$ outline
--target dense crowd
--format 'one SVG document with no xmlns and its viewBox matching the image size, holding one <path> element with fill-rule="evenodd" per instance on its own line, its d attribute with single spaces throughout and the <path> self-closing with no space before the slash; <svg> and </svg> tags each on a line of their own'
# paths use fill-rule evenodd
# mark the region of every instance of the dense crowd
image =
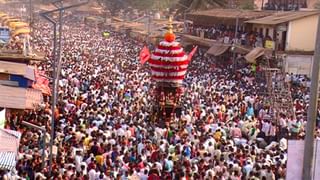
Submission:
<svg viewBox="0 0 320 180">
<path fill-rule="evenodd" d="M 188 32 L 189 33 L 193 35 L 211 39 L 215 40 L 222 43 L 229 44 L 233 44 L 233 43 L 247 46 L 258 47 L 264 47 L 264 44 L 266 40 L 272 40 L 272 37 L 268 36 L 264 36 L 262 33 L 255 31 L 247 31 L 238 29 L 237 35 L 236 37 L 235 31 L 235 27 L 233 26 L 228 26 L 221 24 L 210 27 L 198 26 L 190 25 L 187 30 Z"/>
<path fill-rule="evenodd" d="M 183 96 L 183 112 L 178 121 L 180 125 L 163 128 L 154 126 L 151 121 L 152 89 L 153 85 L 147 65 L 139 64 L 138 55 L 143 44 L 124 34 L 113 32 L 107 29 L 100 29 L 89 27 L 68 17 L 69 21 L 65 22 L 62 61 L 58 92 L 58 103 L 55 111 L 51 113 L 49 97 L 37 110 L 23 114 L 11 114 L 7 127 L 22 132 L 16 169 L 16 173 L 1 171 L 0 177 L 4 179 L 49 179 L 48 169 L 49 147 L 45 148 L 45 167 L 41 167 L 41 158 L 43 145 L 42 140 L 47 144 L 54 138 L 53 169 L 51 178 L 64 180 L 69 179 L 85 180 L 114 179 L 125 180 L 129 179 L 154 180 L 160 179 L 199 180 L 238 180 L 242 179 L 255 180 L 266 180 L 285 179 L 287 155 L 287 137 L 298 138 L 303 137 L 304 119 L 306 110 L 308 87 L 304 82 L 309 79 L 288 75 L 288 81 L 293 83 L 292 87 L 295 100 L 295 110 L 302 116 L 288 117 L 283 113 L 278 121 L 273 121 L 271 108 L 264 93 L 266 87 L 265 83 L 257 81 L 255 77 L 257 72 L 249 66 L 241 67 L 235 74 L 231 65 L 223 65 L 200 51 L 194 56 L 185 81 L 185 92 Z M 33 42 L 37 50 L 45 52 L 47 61 L 38 66 L 50 76 L 52 51 L 51 27 L 46 22 L 37 22 Z M 43 136 L 42 132 L 26 128 L 19 123 L 24 120 L 47 128 L 47 133 Z M 52 113 L 56 116 L 54 137 L 49 134 L 51 126 L 50 119 Z M 100 34 L 106 30 L 111 33 L 107 39 Z"/>
</svg>

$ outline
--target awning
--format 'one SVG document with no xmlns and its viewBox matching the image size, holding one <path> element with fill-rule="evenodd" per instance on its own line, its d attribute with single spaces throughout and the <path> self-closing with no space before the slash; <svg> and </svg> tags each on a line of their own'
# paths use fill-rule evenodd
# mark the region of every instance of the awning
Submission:
<svg viewBox="0 0 320 180">
<path fill-rule="evenodd" d="M 0 61 L 0 73 L 10 74 L 19 75 L 20 75 L 30 80 L 35 81 L 35 73 L 33 68 L 25 64 L 17 63 L 8 62 L 4 61 Z"/>
<path fill-rule="evenodd" d="M 1 128 L 0 131 L 0 145 L 1 143 L 0 150 L 0 169 L 12 170 L 15 168 L 16 164 L 16 160 L 19 144 L 21 136 L 21 133 L 17 131 L 10 130 Z"/>
<path fill-rule="evenodd" d="M 185 43 L 190 43 L 196 45 L 207 47 L 211 47 L 212 45 L 213 44 L 217 42 L 217 41 L 209 39 L 203 38 L 197 37 L 199 36 L 194 36 L 186 34 L 181 34 L 182 41 Z"/>
<path fill-rule="evenodd" d="M 217 56 L 221 55 L 227 51 L 229 49 L 230 45 L 222 44 L 218 45 L 220 44 L 216 44 L 212 46 L 211 46 L 207 52 L 205 53 L 212 55 Z"/>
<path fill-rule="evenodd" d="M 28 88 L 13 87 L 0 85 L 0 107 L 10 108 L 15 109 L 33 109 L 43 101 L 42 91 Z"/>
<path fill-rule="evenodd" d="M 12 152 L 0 152 L 0 169 L 10 170 L 10 171 L 14 169 L 16 165 L 16 153 Z"/>
<path fill-rule="evenodd" d="M 21 34 L 29 34 L 30 33 L 30 29 L 28 28 L 23 28 L 16 30 L 13 34 L 13 36 L 17 36 Z"/>
<path fill-rule="evenodd" d="M 253 48 L 249 46 L 237 45 L 238 44 L 234 45 L 234 50 L 233 50 L 235 53 L 242 54 L 242 55 L 247 54 L 251 51 L 252 51 Z"/>
<path fill-rule="evenodd" d="M 256 47 L 258 48 L 255 48 L 246 55 L 245 58 L 248 61 L 246 62 L 252 63 L 256 63 L 256 59 L 263 55 L 264 55 L 265 51 L 265 49 L 260 47 Z"/>
<path fill-rule="evenodd" d="M 29 25 L 27 23 L 23 22 L 11 22 L 10 24 L 9 22 L 9 27 L 13 29 L 19 29 L 24 27 L 28 27 Z"/>
<path fill-rule="evenodd" d="M 16 22 L 21 21 L 19 19 L 15 18 L 10 18 L 5 20 L 2 22 L 6 25 L 9 25 L 10 22 Z"/>
</svg>

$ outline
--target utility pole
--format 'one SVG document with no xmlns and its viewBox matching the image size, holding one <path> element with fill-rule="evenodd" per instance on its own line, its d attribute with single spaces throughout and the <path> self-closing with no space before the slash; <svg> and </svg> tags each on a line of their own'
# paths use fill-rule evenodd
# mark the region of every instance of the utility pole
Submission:
<svg viewBox="0 0 320 180">
<path fill-rule="evenodd" d="M 151 22 L 152 23 L 151 11 L 148 11 L 147 14 L 147 25 L 146 23 L 147 27 L 147 36 L 146 43 L 147 41 L 147 46 L 149 46 L 150 42 L 151 42 L 150 37 L 152 33 L 152 29 L 151 24 L 152 26 Z"/>
<path fill-rule="evenodd" d="M 315 129 L 316 125 L 317 107 L 318 95 L 319 73 L 320 49 L 320 17 L 318 17 L 318 23 L 317 36 L 316 40 L 314 56 L 312 66 L 311 87 L 310 91 L 311 91 L 310 99 L 307 118 L 306 133 L 304 141 L 305 145 L 304 146 L 304 151 L 303 168 L 302 179 L 307 180 L 312 180 L 313 178 L 314 166 L 313 168 L 314 162 L 314 151 Z"/>
<path fill-rule="evenodd" d="M 33 0 L 29 0 L 29 17 L 30 15 L 29 19 L 30 18 L 29 22 L 30 28 L 31 29 L 33 17 L 32 18 L 33 14 L 32 1 Z"/>
<path fill-rule="evenodd" d="M 30 15 L 29 23 L 30 35 L 27 36 L 32 37 L 33 35 L 33 28 L 32 30 L 33 24 L 33 4 L 32 0 L 29 0 L 29 17 Z M 29 41 L 28 47 L 29 45 L 28 49 L 29 47 L 29 52 L 27 53 L 32 53 L 30 52 L 32 48 L 32 45 Z"/>
<path fill-rule="evenodd" d="M 187 33 L 187 26 L 186 17 L 187 13 L 190 8 L 190 7 L 185 6 L 184 4 L 178 3 L 176 4 L 184 8 L 185 8 L 184 13 L 184 33 Z"/>
<path fill-rule="evenodd" d="M 186 16 L 187 10 L 188 9 L 184 10 L 184 33 L 187 33 L 187 29 Z"/>
<path fill-rule="evenodd" d="M 235 43 L 234 41 L 232 47 L 233 45 L 233 69 L 235 73 L 236 71 L 236 63 L 237 65 L 236 58 L 235 47 Z M 239 22 L 239 18 L 237 16 L 236 20 L 235 35 L 235 39 L 237 39 Z"/>
</svg>

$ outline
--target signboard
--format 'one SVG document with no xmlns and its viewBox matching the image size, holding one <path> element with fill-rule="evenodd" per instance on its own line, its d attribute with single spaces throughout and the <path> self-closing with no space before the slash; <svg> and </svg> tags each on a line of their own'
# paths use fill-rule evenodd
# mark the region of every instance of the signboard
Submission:
<svg viewBox="0 0 320 180">
<path fill-rule="evenodd" d="M 0 27 L 0 44 L 7 43 L 9 42 L 10 38 L 10 32 L 9 28 L 4 27 Z"/>
<path fill-rule="evenodd" d="M 265 48 L 270 49 L 274 49 L 274 42 L 275 41 L 267 40 L 265 42 Z"/>
<path fill-rule="evenodd" d="M 287 31 L 287 26 L 283 25 L 280 26 L 279 27 L 278 25 L 277 30 L 281 32 L 282 31 Z"/>
</svg>

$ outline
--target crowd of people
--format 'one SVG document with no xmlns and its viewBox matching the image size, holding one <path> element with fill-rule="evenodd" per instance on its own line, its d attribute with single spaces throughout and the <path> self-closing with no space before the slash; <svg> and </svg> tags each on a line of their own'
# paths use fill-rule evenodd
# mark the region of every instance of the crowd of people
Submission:
<svg viewBox="0 0 320 180">
<path fill-rule="evenodd" d="M 303 114 L 299 118 L 289 117 L 283 114 L 279 120 L 273 122 L 271 107 L 265 94 L 266 84 L 256 80 L 254 71 L 248 66 L 241 67 L 235 74 L 231 65 L 222 65 L 213 58 L 205 55 L 201 50 L 196 53 L 189 67 L 185 82 L 185 92 L 183 96 L 183 108 L 181 116 L 175 118 L 179 126 L 158 127 L 151 123 L 151 113 L 153 97 L 151 92 L 154 87 L 147 65 L 139 65 L 138 54 L 144 44 L 124 34 L 88 26 L 74 19 L 72 15 L 67 18 L 64 26 L 62 64 L 58 90 L 58 102 L 55 111 L 51 112 L 49 97 L 35 111 L 27 111 L 23 114 L 11 114 L 6 127 L 22 132 L 22 136 L 20 144 L 16 172 L 0 171 L 0 178 L 5 179 L 24 179 L 99 180 L 132 180 L 136 179 L 147 180 L 168 179 L 193 180 L 268 180 L 285 179 L 287 156 L 287 137 L 302 138 L 304 129 L 304 116 L 307 106 L 308 87 L 304 86 L 301 79 L 289 75 L 289 81 L 296 83 L 292 86 L 296 112 Z M 52 28 L 45 22 L 36 22 L 32 41 L 36 50 L 47 53 L 46 61 L 37 67 L 45 72 L 50 76 L 52 69 Z M 47 128 L 46 133 L 25 127 L 21 124 L 22 120 Z M 52 138 L 54 143 L 52 167 L 52 174 L 49 174 L 49 143 Z M 54 136 L 50 136 L 52 112 L 55 117 Z M 105 31 L 109 31 L 111 35 L 107 38 L 101 35 Z M 45 154 L 45 166 L 42 167 L 41 155 Z"/>
<path fill-rule="evenodd" d="M 217 25 L 210 27 L 198 26 L 190 25 L 187 29 L 188 33 L 193 35 L 202 37 L 215 40 L 222 43 L 229 44 L 233 44 L 233 43 L 242 45 L 246 46 L 259 47 L 264 47 L 264 44 L 266 40 L 272 40 L 272 37 L 268 36 L 264 36 L 262 33 L 255 31 L 247 31 L 238 29 L 237 36 L 235 34 L 235 27 L 228 26 L 221 24 Z"/>
<path fill-rule="evenodd" d="M 307 4 L 305 1 L 304 3 L 297 1 L 299 2 L 292 1 L 294 2 L 280 3 L 282 2 L 265 3 L 263 7 L 264 10 L 268 10 L 283 11 L 296 11 L 300 9 L 301 8 L 307 8 Z"/>
</svg>

